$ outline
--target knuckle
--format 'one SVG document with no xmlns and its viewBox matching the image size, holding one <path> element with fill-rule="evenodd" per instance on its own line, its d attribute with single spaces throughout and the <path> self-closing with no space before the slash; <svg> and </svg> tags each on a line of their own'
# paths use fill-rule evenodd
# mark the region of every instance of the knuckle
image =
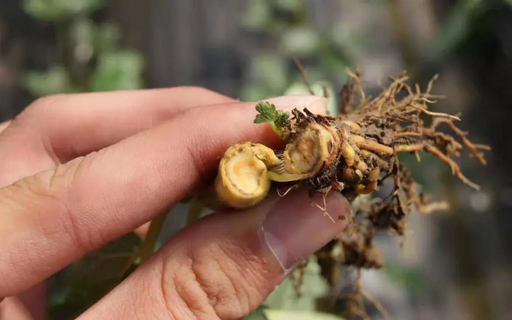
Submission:
<svg viewBox="0 0 512 320">
<path fill-rule="evenodd" d="M 198 319 L 204 319 L 213 317 L 221 319 L 240 319 L 248 314 L 261 303 L 269 292 L 264 287 L 266 280 L 264 261 L 256 255 L 248 254 L 247 248 L 242 248 L 234 243 L 221 245 L 212 243 L 192 252 L 184 252 L 184 258 L 171 274 L 164 274 L 162 284 L 163 293 L 171 287 L 185 308 L 191 312 Z M 168 294 L 164 294 L 168 306 L 171 302 Z"/>
<path fill-rule="evenodd" d="M 17 181 L 8 188 L 7 196 L 12 198 L 24 208 L 27 212 L 40 211 L 44 211 L 44 215 L 51 214 L 53 223 L 46 229 L 44 224 L 41 225 L 41 230 L 45 236 L 53 237 L 56 230 L 54 226 L 58 224 L 58 232 L 66 236 L 79 253 L 85 253 L 93 249 L 96 242 L 93 238 L 82 225 L 73 207 L 69 205 L 69 191 L 77 173 L 84 164 L 85 157 L 80 157 L 64 165 L 60 166 L 55 169 L 44 171 Z"/>
<path fill-rule="evenodd" d="M 56 105 L 60 104 L 61 101 L 64 100 L 67 95 L 65 94 L 54 94 L 56 95 L 51 95 L 43 97 L 37 99 L 29 105 L 20 113 L 19 118 L 22 119 L 36 119 L 42 114 L 46 113 L 48 109 Z"/>
<path fill-rule="evenodd" d="M 101 239 L 97 239 L 100 234 L 93 235 L 89 229 L 85 227 L 81 218 L 82 214 L 76 209 L 76 206 L 69 205 L 71 196 L 69 191 L 73 190 L 73 185 L 76 181 L 79 174 L 88 164 L 88 157 L 82 157 L 76 158 L 64 165 L 58 167 L 47 177 L 46 182 L 48 190 L 60 203 L 63 209 L 60 215 L 62 227 L 74 245 L 80 252 L 84 254 L 96 248 L 96 243 L 102 243 Z"/>
</svg>

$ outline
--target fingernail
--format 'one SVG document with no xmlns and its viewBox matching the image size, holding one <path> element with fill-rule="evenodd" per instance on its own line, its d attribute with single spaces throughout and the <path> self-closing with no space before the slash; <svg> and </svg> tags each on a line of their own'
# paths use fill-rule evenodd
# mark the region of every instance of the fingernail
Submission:
<svg viewBox="0 0 512 320">
<path fill-rule="evenodd" d="M 330 192 L 326 200 L 327 211 L 333 220 L 324 214 L 319 208 L 312 206 L 307 191 L 297 190 L 291 192 L 276 204 L 267 215 L 262 225 L 263 235 L 268 246 L 286 273 L 290 272 L 301 260 L 318 250 L 346 229 L 350 214 L 350 207 L 348 202 L 340 193 Z M 319 194 L 314 199 L 315 203 L 322 204 L 322 200 Z"/>
<path fill-rule="evenodd" d="M 288 96 L 283 96 L 271 98 L 264 100 L 275 105 L 279 108 L 284 109 L 291 109 L 296 108 L 300 110 L 306 108 L 317 113 L 325 113 L 327 109 L 328 100 L 326 98 L 312 95 L 292 95 Z"/>
</svg>

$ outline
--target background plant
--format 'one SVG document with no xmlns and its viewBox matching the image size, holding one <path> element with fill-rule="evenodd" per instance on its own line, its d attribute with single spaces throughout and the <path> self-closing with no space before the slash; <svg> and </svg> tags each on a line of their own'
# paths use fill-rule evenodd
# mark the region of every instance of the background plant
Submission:
<svg viewBox="0 0 512 320">
<path fill-rule="evenodd" d="M 55 64 L 48 66 L 46 70 L 39 71 L 29 70 L 23 80 L 25 86 L 34 96 L 42 96 L 61 93 L 86 92 L 139 89 L 143 87 L 142 74 L 144 63 L 143 56 L 134 50 L 120 47 L 119 42 L 121 36 L 117 27 L 109 22 L 97 23 L 91 16 L 106 6 L 109 1 L 103 0 L 24 0 L 24 9 L 26 13 L 35 19 L 47 24 L 55 30 L 58 57 Z"/>
</svg>

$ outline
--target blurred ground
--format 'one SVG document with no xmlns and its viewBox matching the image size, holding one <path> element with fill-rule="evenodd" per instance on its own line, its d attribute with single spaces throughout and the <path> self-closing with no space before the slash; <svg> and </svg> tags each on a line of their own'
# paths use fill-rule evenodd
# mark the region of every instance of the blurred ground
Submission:
<svg viewBox="0 0 512 320">
<path fill-rule="evenodd" d="M 509 129 L 512 112 L 512 9 L 510 1 L 400 0 L 374 1 L 327 0 L 321 1 L 153 0 L 111 0 L 89 11 L 86 19 L 72 15 L 68 20 L 37 19 L 22 7 L 30 2 L 37 9 L 38 1 L 1 0 L 0 5 L 0 121 L 12 118 L 42 93 L 188 85 L 203 86 L 237 98 L 259 99 L 284 93 L 289 85 L 301 80 L 289 56 L 297 56 L 309 70 L 312 78 L 332 81 L 337 91 L 345 79 L 343 72 L 345 66 L 359 66 L 369 92 L 378 90 L 378 82 L 405 69 L 410 72 L 414 80 L 424 84 L 436 73 L 441 74 L 435 92 L 448 95 L 437 107 L 449 113 L 463 112 L 464 129 L 471 128 L 472 140 L 489 144 L 494 149 L 488 156 L 488 166 L 482 169 L 470 161 L 463 161 L 463 169 L 471 179 L 483 186 L 478 194 L 427 163 L 423 175 L 427 186 L 442 181 L 444 189 L 429 190 L 436 195 L 448 196 L 454 208 L 450 213 L 431 216 L 412 216 L 411 223 L 412 234 L 407 238 L 404 257 L 386 238 L 382 242 L 389 260 L 399 271 L 384 274 L 366 273 L 364 277 L 365 286 L 385 304 L 395 319 L 512 319 L 512 256 L 509 249 L 512 245 L 512 174 L 512 133 Z M 106 22 L 114 24 L 119 28 L 119 49 L 111 46 L 117 33 L 108 28 L 95 28 Z M 74 30 L 63 42 L 61 34 L 70 28 Z M 178 221 L 172 220 L 168 222 L 170 234 Z"/>
</svg>

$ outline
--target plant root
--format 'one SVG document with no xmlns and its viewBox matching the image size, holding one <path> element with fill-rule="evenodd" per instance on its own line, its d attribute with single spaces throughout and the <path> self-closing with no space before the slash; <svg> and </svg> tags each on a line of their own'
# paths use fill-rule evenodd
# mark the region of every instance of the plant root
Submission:
<svg viewBox="0 0 512 320">
<path fill-rule="evenodd" d="M 414 209 L 420 213 L 426 214 L 450 209 L 445 201 L 429 202 L 428 196 L 420 191 L 420 185 L 412 178 L 409 168 L 398 161 L 398 154 L 409 153 L 421 162 L 420 152 L 429 153 L 449 167 L 453 175 L 476 191 L 480 187 L 466 177 L 454 159 L 460 157 L 462 149 L 467 149 L 470 156 L 485 166 L 486 162 L 482 152 L 490 150 L 488 146 L 471 142 L 468 138 L 468 133 L 458 128 L 455 123 L 461 120 L 460 115 L 453 115 L 429 110 L 429 105 L 444 97 L 430 93 L 437 75 L 428 84 L 424 91 L 417 85 L 412 87 L 407 84 L 409 78 L 405 72 L 390 78 L 390 82 L 376 98 L 367 97 L 362 89 L 359 73 L 346 70 L 352 80 L 340 90 L 339 116 L 328 116 L 311 113 L 308 109 L 293 109 L 290 117 L 270 104 L 260 103 L 257 108 L 260 113 L 255 122 L 268 122 L 276 133 L 284 139 L 285 149 L 272 152 L 265 146 L 250 145 L 260 164 L 268 164 L 268 179 L 282 186 L 277 190 L 281 197 L 302 186 L 309 190 L 311 205 L 323 212 L 334 223 L 338 222 L 327 212 L 326 199 L 329 192 L 341 192 L 351 203 L 363 195 L 371 195 L 388 180 L 392 180 L 393 187 L 390 195 L 362 200 L 352 214 L 349 228 L 321 251 L 322 255 L 329 254 L 335 247 L 342 251 L 341 256 L 328 258 L 317 256 L 323 267 L 322 274 L 332 283 L 337 279 L 335 269 L 340 265 L 357 269 L 359 274 L 354 293 L 348 300 L 351 314 L 368 320 L 362 301 L 369 300 L 386 319 L 388 315 L 382 306 L 361 289 L 360 278 L 363 269 L 380 269 L 384 263 L 381 252 L 373 244 L 374 236 L 379 232 L 391 232 L 403 238 L 407 230 L 407 218 Z M 309 89 L 313 93 L 307 79 L 306 70 L 296 61 Z M 438 127 L 445 124 L 452 134 L 439 131 Z M 321 196 L 321 204 L 317 203 L 312 199 L 318 192 Z M 296 283 L 299 288 L 301 282 L 299 273 Z M 219 185 L 224 186 L 224 181 L 219 181 Z M 258 194 L 257 202 L 263 195 Z"/>
</svg>

